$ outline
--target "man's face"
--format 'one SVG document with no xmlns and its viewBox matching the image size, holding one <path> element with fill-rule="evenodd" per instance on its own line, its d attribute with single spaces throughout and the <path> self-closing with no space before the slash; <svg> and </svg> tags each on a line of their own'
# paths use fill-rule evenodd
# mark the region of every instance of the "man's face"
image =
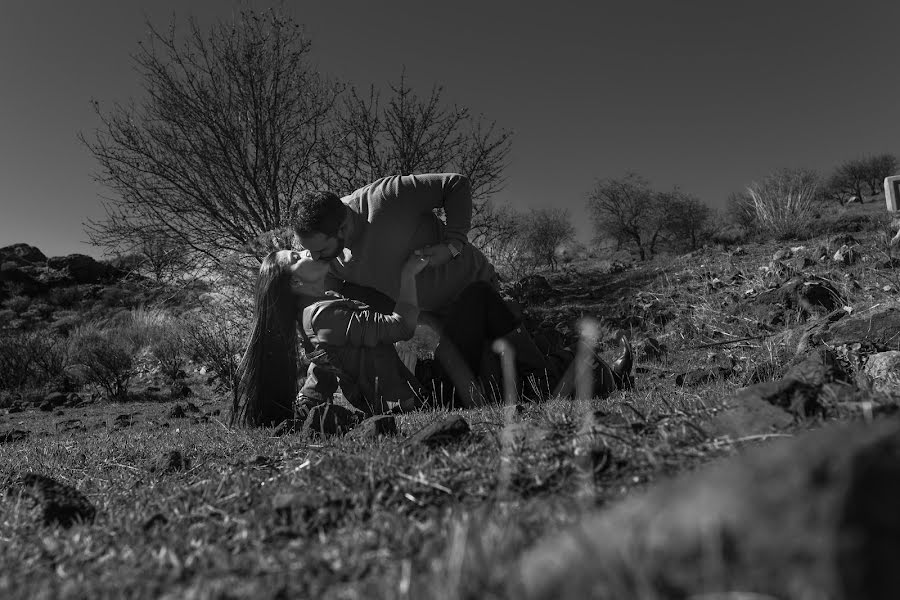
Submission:
<svg viewBox="0 0 900 600">
<path fill-rule="evenodd" d="M 312 258 L 319 261 L 329 261 L 342 255 L 344 247 L 344 241 L 339 231 L 336 237 L 331 237 L 319 232 L 316 233 L 303 235 L 297 235 L 297 239 L 304 249 L 308 251 Z"/>
</svg>

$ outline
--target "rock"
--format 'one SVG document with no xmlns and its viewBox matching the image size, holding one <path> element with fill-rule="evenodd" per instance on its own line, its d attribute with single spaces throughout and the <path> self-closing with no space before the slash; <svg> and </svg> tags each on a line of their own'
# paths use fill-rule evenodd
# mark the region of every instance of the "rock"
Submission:
<svg viewBox="0 0 900 600">
<path fill-rule="evenodd" d="M 873 387 L 877 391 L 885 393 L 894 396 L 900 396 L 900 351 L 888 351 L 873 354 L 868 357 L 864 370 L 865 373 L 871 378 Z"/>
<path fill-rule="evenodd" d="M 900 337 L 900 304 L 890 304 L 871 310 L 863 311 L 845 318 L 831 325 L 820 334 L 820 339 L 832 346 L 860 344 L 865 348 L 876 351 L 887 351 L 897 348 L 897 341 Z"/>
<path fill-rule="evenodd" d="M 72 254 L 61 257 L 52 257 L 47 260 L 47 266 L 52 269 L 60 271 L 66 271 L 73 280 L 79 284 L 92 284 L 99 283 L 110 276 L 112 269 L 109 265 L 101 263 L 89 256 L 80 254 Z"/>
<path fill-rule="evenodd" d="M 792 254 L 791 250 L 787 249 L 781 249 L 776 251 L 773 257 L 773 261 L 780 261 L 785 260 L 791 258 L 793 254 Z"/>
<path fill-rule="evenodd" d="M 189 460 L 184 457 L 180 451 L 176 450 L 172 450 L 167 452 L 153 461 L 149 468 L 149 472 L 164 474 L 187 470 L 190 464 Z"/>
<path fill-rule="evenodd" d="M 848 266 L 856 263 L 859 257 L 859 253 L 856 246 L 851 246 L 844 244 L 840 249 L 836 251 L 832 258 L 833 261 L 841 263 L 843 265 Z"/>
<path fill-rule="evenodd" d="M 753 448 L 738 456 L 657 486 L 643 494 L 581 519 L 577 524 L 536 544 L 507 573 L 505 596 L 529 600 L 599 598 L 731 598 L 736 590 L 767 598 L 864 598 L 878 600 L 894 598 L 900 586 L 900 538 L 897 533 L 900 498 L 900 422 L 885 420 L 871 427 L 861 423 L 837 426 Z"/>
<path fill-rule="evenodd" d="M 44 402 L 48 402 L 54 407 L 61 406 L 65 405 L 68 401 L 68 397 L 66 394 L 59 392 L 52 392 L 44 397 Z"/>
<path fill-rule="evenodd" d="M 808 269 L 816 264 L 816 262 L 807 256 L 800 255 L 802 256 L 795 256 L 789 261 L 789 265 L 796 271 L 800 273 L 805 273 Z"/>
<path fill-rule="evenodd" d="M 55 426 L 57 433 L 62 433 L 74 430 L 84 430 L 85 428 L 83 421 L 80 419 L 76 418 L 57 422 Z"/>
<path fill-rule="evenodd" d="M 60 525 L 66 528 L 77 522 L 92 522 L 96 513 L 95 508 L 84 495 L 71 485 L 64 484 L 44 475 L 29 473 L 15 481 L 12 487 L 18 492 L 31 504 L 30 510 L 35 518 L 46 525 Z"/>
<path fill-rule="evenodd" d="M 660 343 L 656 338 L 649 337 L 638 344 L 637 351 L 639 357 L 643 360 L 659 360 L 666 353 L 666 349 L 665 345 Z"/>
<path fill-rule="evenodd" d="M 113 422 L 113 429 L 122 429 L 130 427 L 134 425 L 134 417 L 136 416 L 136 412 L 135 414 L 121 414 L 116 417 Z"/>
<path fill-rule="evenodd" d="M 156 512 L 144 522 L 142 526 L 142 530 L 147 533 L 158 527 L 164 526 L 168 523 L 168 519 L 162 513 Z"/>
<path fill-rule="evenodd" d="M 353 428 L 347 436 L 353 439 L 374 439 L 380 436 L 397 435 L 399 431 L 395 417 L 391 415 L 376 415 L 366 419 Z"/>
<path fill-rule="evenodd" d="M 738 398 L 732 398 L 726 401 L 722 410 L 710 419 L 705 429 L 714 437 L 728 436 L 735 439 L 746 436 L 770 433 L 785 429 L 794 422 L 794 417 L 784 410 L 758 397 L 746 396 Z"/>
<path fill-rule="evenodd" d="M 691 387 L 725 379 L 732 374 L 732 369 L 719 366 L 709 368 L 695 369 L 685 373 L 676 375 L 676 385 L 684 387 Z"/>
<path fill-rule="evenodd" d="M 29 431 L 16 429 L 12 429 L 6 431 L 0 430 L 0 444 L 9 443 L 25 440 L 29 437 L 30 433 Z"/>
<path fill-rule="evenodd" d="M 463 440 L 471 433 L 470 425 L 462 416 L 451 414 L 422 428 L 407 439 L 404 445 L 413 446 L 418 445 L 432 447 L 443 445 Z"/>
<path fill-rule="evenodd" d="M 47 257 L 37 248 L 24 243 L 18 243 L 0 248 L 0 263 L 7 262 L 13 262 L 22 265 L 36 265 L 46 263 Z"/>
</svg>

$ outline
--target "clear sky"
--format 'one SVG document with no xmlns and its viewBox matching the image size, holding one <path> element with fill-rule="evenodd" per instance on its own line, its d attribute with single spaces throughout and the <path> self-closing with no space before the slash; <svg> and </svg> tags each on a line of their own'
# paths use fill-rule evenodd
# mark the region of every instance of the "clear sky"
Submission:
<svg viewBox="0 0 900 600">
<path fill-rule="evenodd" d="M 446 101 L 457 102 L 515 132 L 505 190 L 495 199 L 525 207 L 568 207 L 583 241 L 592 234 L 584 203 L 595 179 L 637 171 L 660 190 L 678 185 L 715 207 L 722 206 L 728 194 L 780 167 L 809 167 L 825 173 L 844 160 L 871 153 L 900 151 L 900 2 L 769 0 L 638 0 L 609 2 L 429 1 L 285 1 L 284 8 L 306 27 L 313 44 L 313 56 L 323 72 L 364 87 L 396 80 L 405 65 L 409 82 L 425 95 L 435 82 L 444 86 Z M 139 97 L 143 91 L 130 57 L 146 34 L 146 20 L 162 26 L 193 13 L 203 26 L 231 15 L 237 4 L 231 0 L 2 0 L 0 15 L 0 246 L 27 241 L 51 255 L 79 252 L 100 256 L 100 250 L 86 245 L 82 222 L 102 216 L 101 195 L 110 193 L 92 182 L 95 161 L 75 136 L 99 126 L 89 102 L 95 98 L 105 106 Z"/>
</svg>

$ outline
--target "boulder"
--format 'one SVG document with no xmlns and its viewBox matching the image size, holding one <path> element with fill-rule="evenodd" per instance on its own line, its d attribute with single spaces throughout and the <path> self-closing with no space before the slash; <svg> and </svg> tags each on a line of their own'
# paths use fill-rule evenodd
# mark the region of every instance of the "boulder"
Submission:
<svg viewBox="0 0 900 600">
<path fill-rule="evenodd" d="M 99 283 L 110 275 L 111 269 L 109 265 L 101 263 L 89 256 L 80 254 L 72 254 L 61 257 L 52 257 L 47 260 L 47 266 L 52 269 L 60 271 L 67 271 L 70 277 L 78 284 L 92 284 Z"/>
<path fill-rule="evenodd" d="M 507 596 L 526 599 L 711 598 L 733 597 L 736 590 L 751 596 L 779 598 L 890 599 L 900 588 L 900 521 L 896 507 L 900 504 L 900 422 L 886 419 L 871 426 L 861 423 L 837 426 L 770 443 L 701 470 L 658 485 L 642 495 L 624 501 L 536 544 L 507 573 Z"/>
<path fill-rule="evenodd" d="M 36 247 L 23 243 L 18 243 L 0 248 L 0 263 L 11 262 L 20 265 L 39 265 L 47 262 L 47 257 Z"/>
<path fill-rule="evenodd" d="M 26 501 L 26 509 L 34 519 L 46 525 L 59 525 L 67 527 L 79 522 L 92 522 L 96 513 L 96 509 L 83 494 L 73 487 L 41 474 L 29 473 L 13 482 L 12 487 L 13 493 L 20 493 L 22 498 Z"/>
<path fill-rule="evenodd" d="M 408 446 L 419 446 L 434 447 L 460 441 L 468 437 L 471 432 L 468 422 L 461 415 L 451 414 L 424 427 L 415 433 L 404 443 Z"/>
<path fill-rule="evenodd" d="M 900 304 L 891 304 L 862 312 L 846 317 L 831 325 L 824 331 L 820 333 L 820 339 L 832 346 L 859 344 L 864 348 L 876 351 L 886 351 L 895 349 L 900 338 Z"/>
<path fill-rule="evenodd" d="M 376 415 L 366 419 L 353 428 L 347 436 L 353 439 L 374 439 L 381 436 L 390 436 L 398 434 L 399 431 L 396 419 L 393 415 Z"/>
<path fill-rule="evenodd" d="M 865 372 L 872 380 L 873 388 L 877 391 L 889 394 L 893 396 L 900 396 L 900 351 L 888 351 L 873 354 L 868 357 L 865 367 Z"/>
</svg>

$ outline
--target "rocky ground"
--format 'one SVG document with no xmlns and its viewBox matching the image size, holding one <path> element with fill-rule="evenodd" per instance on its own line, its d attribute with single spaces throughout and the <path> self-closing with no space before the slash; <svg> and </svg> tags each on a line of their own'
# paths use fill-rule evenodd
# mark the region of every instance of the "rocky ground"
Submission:
<svg viewBox="0 0 900 600">
<path fill-rule="evenodd" d="M 560 400 L 466 411 L 417 413 L 398 416 L 392 424 L 364 424 L 345 435 L 327 435 L 328 416 L 300 432 L 231 430 L 226 426 L 227 400 L 193 364 L 175 386 L 161 381 L 150 369 L 130 402 L 111 402 L 89 389 L 6 395 L 0 417 L 0 539 L 0 592 L 6 597 L 193 597 L 458 598 L 515 597 L 696 598 L 730 591 L 791 598 L 876 597 L 891 578 L 877 579 L 869 567 L 895 558 L 895 460 L 898 435 L 896 416 L 900 402 L 900 277 L 881 205 L 838 217 L 814 239 L 709 248 L 647 262 L 582 260 L 505 285 L 505 292 L 526 307 L 529 327 L 542 344 L 576 342 L 579 320 L 588 316 L 600 322 L 600 354 L 610 360 L 618 354 L 617 332 L 627 331 L 636 351 L 635 387 L 602 399 Z M 2 265 L 19 286 L 51 284 L 49 259 L 35 267 Z M 846 540 L 868 540 L 873 530 L 889 532 L 856 551 Z"/>
</svg>

